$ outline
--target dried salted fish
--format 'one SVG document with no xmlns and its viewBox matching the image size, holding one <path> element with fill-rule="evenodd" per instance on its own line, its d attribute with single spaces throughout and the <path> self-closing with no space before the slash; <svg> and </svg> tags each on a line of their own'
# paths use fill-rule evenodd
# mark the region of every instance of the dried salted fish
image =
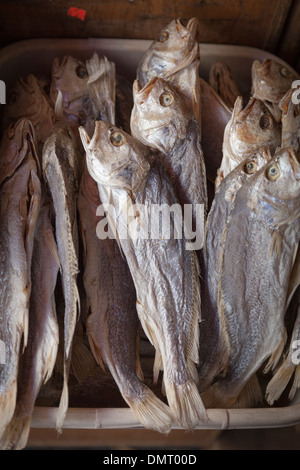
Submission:
<svg viewBox="0 0 300 470">
<path fill-rule="evenodd" d="M 250 387 L 246 392 L 259 396 L 260 389 L 254 390 L 253 375 L 268 358 L 265 373 L 275 367 L 281 356 L 286 339 L 284 320 L 286 309 L 286 300 L 292 268 L 299 242 L 300 228 L 300 167 L 294 151 L 290 149 L 279 150 L 271 160 L 239 189 L 235 196 L 234 207 L 227 222 L 221 269 L 220 268 L 218 307 L 225 320 L 231 351 L 229 364 L 225 377 L 221 377 L 202 394 L 205 406 L 230 407 L 237 403 L 242 389 Z"/>
<path fill-rule="evenodd" d="M 131 129 L 132 135 L 146 145 L 160 151 L 160 160 L 175 188 L 178 199 L 182 205 L 187 204 L 192 205 L 193 220 L 196 221 L 196 204 L 204 205 L 204 214 L 207 209 L 207 199 L 206 172 L 200 138 L 199 124 L 193 114 L 186 106 L 182 94 L 166 81 L 160 78 L 153 78 L 143 89 L 138 89 L 138 82 L 134 81 L 134 105 L 131 116 Z"/>
<path fill-rule="evenodd" d="M 84 284 L 88 302 L 89 311 L 86 328 L 87 333 L 92 352 L 100 365 L 107 365 L 124 399 L 131 408 L 137 418 L 145 428 L 152 429 L 161 432 L 169 432 L 171 425 L 171 418 L 169 409 L 143 382 L 143 375 L 139 361 L 138 346 L 139 323 L 136 308 L 136 298 L 135 287 L 126 261 L 122 255 L 115 239 L 101 239 L 97 237 L 97 224 L 105 221 L 105 216 L 97 217 L 97 209 L 101 204 L 97 184 L 85 168 L 81 182 L 78 203 L 82 236 L 84 247 Z"/>
<path fill-rule="evenodd" d="M 222 161 L 215 184 L 217 188 L 224 177 L 239 163 L 245 158 L 253 153 L 256 148 L 263 146 L 269 146 L 271 151 L 274 152 L 281 142 L 281 130 L 272 115 L 261 100 L 255 98 L 251 98 L 243 110 L 243 97 L 238 97 L 235 104 L 231 119 L 226 126 L 224 133 Z"/>
<path fill-rule="evenodd" d="M 170 431 L 171 424 L 171 417 L 169 408 L 143 383 L 138 351 L 139 322 L 136 307 L 136 295 L 134 283 L 126 260 L 122 254 L 114 237 L 102 239 L 97 237 L 97 225 L 100 221 L 105 222 L 104 212 L 100 220 L 96 213 L 98 206 L 103 208 L 100 203 L 110 201 L 110 191 L 105 187 L 98 185 L 85 168 L 81 182 L 78 202 L 81 230 L 84 249 L 84 284 L 89 306 L 89 314 L 87 318 L 87 333 L 92 351 L 98 363 L 108 367 L 124 399 L 142 424 L 147 428 L 162 432 Z M 115 65 L 104 57 L 100 58 L 95 54 L 87 63 L 90 79 L 89 86 L 91 99 L 95 114 L 110 122 L 114 122 L 115 118 L 114 93 Z"/>
<path fill-rule="evenodd" d="M 173 20 L 161 31 L 157 40 L 154 40 L 138 64 L 136 77 L 139 85 L 142 89 L 153 77 L 160 77 L 167 80 L 179 89 L 185 97 L 187 107 L 192 110 L 200 126 L 201 122 L 201 106 L 200 97 L 199 74 L 200 57 L 199 50 L 199 22 L 197 18 L 191 18 L 185 27 L 178 18 Z"/>
<path fill-rule="evenodd" d="M 259 149 L 237 166 L 222 182 L 217 190 L 207 218 L 202 271 L 203 285 L 201 301 L 202 309 L 202 321 L 200 325 L 200 356 L 198 369 L 199 377 L 199 386 L 201 391 L 205 390 L 217 376 L 225 373 L 227 368 L 230 355 L 230 344 L 225 319 L 218 307 L 220 282 L 219 281 L 222 264 L 223 251 L 226 238 L 226 229 L 230 214 L 234 207 L 235 195 L 245 182 L 250 178 L 271 159 L 271 154 L 268 148 L 264 147 Z"/>
<path fill-rule="evenodd" d="M 0 318 L 0 339 L 5 351 L 5 361 L 0 366 L 0 431 L 1 437 L 12 417 L 15 409 L 17 394 L 17 378 L 21 353 L 27 345 L 28 335 L 29 309 L 29 300 L 31 289 L 31 277 L 30 272 L 35 228 L 40 205 L 41 191 L 38 162 L 34 144 L 34 135 L 32 125 L 27 120 L 21 120 L 9 129 L 12 143 L 15 130 L 17 139 L 21 139 L 20 165 L 15 155 L 16 170 L 10 173 L 8 178 L 4 179 L 0 188 L 0 202 L 1 206 L 0 219 L 0 255 L 1 259 Z M 11 147 L 15 153 L 15 144 L 1 149 L 1 162 L 10 161 Z"/>
<path fill-rule="evenodd" d="M 186 236 L 177 239 L 174 235 L 174 224 L 170 228 L 170 237 L 162 236 L 157 239 L 140 237 L 124 237 L 121 231 L 129 229 L 125 214 L 137 203 L 139 208 L 144 207 L 149 208 L 149 204 L 163 204 L 169 207 L 178 202 L 173 189 L 160 165 L 154 162 L 150 165 L 151 154 L 148 148 L 131 136 L 108 123 L 101 121 L 96 123 L 94 135 L 91 139 L 84 130 L 80 129 L 82 141 L 87 153 L 88 170 L 98 183 L 111 188 L 111 202 L 116 209 L 115 215 L 111 214 L 114 230 L 119 237 L 119 242 L 125 255 L 134 281 L 137 294 L 137 310 L 143 328 L 156 350 L 153 378 L 157 379 L 160 369 L 164 370 L 164 386 L 171 411 L 178 423 L 187 428 L 193 428 L 201 420 L 206 419 L 206 413 L 196 387 L 197 373 L 195 365 L 198 359 L 198 328 L 200 309 L 200 296 L 198 266 L 196 252 L 186 249 Z M 145 225 L 145 219 L 137 209 L 132 219 L 141 227 Z"/>
<path fill-rule="evenodd" d="M 39 212 L 34 238 L 31 274 L 32 287 L 30 301 L 28 344 L 21 358 L 18 375 L 18 388 L 17 403 L 14 415 L 12 419 L 5 430 L 3 437 L 0 441 L 0 449 L 22 449 L 26 446 L 30 429 L 31 419 L 35 402 L 42 384 L 46 382 L 52 374 L 57 354 L 59 336 L 54 295 L 59 266 L 57 250 L 52 221 L 52 209 L 46 196 Z"/>
<path fill-rule="evenodd" d="M 77 284 L 78 264 L 78 241 L 77 208 L 78 168 L 78 157 L 76 151 L 76 147 L 73 136 L 66 121 L 62 118 L 56 121 L 49 136 L 44 145 L 42 156 L 42 164 L 44 176 L 54 209 L 55 219 L 55 233 L 57 244 L 65 305 L 64 314 L 64 383 L 57 421 L 57 426 L 60 430 L 64 420 L 68 405 L 68 378 L 71 358 L 72 344 L 80 302 Z"/>
</svg>

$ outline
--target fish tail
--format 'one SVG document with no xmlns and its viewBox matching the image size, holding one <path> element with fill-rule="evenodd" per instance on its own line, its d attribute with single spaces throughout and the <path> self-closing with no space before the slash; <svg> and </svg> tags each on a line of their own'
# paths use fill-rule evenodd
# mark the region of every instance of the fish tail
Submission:
<svg viewBox="0 0 300 470">
<path fill-rule="evenodd" d="M 238 396 L 238 398 L 234 405 L 234 408 L 250 408 L 263 401 L 262 391 L 256 374 L 253 375 L 248 381 Z"/>
<path fill-rule="evenodd" d="M 231 394 L 229 395 L 225 393 L 220 384 L 216 382 L 213 384 L 200 395 L 206 408 L 229 408 L 233 406 L 237 398 L 237 394 Z"/>
<path fill-rule="evenodd" d="M 193 429 L 201 422 L 206 422 L 208 418 L 204 405 L 194 381 L 190 380 L 183 384 L 176 384 L 170 381 L 165 378 L 164 383 L 168 402 L 173 414 L 174 418 L 179 425 L 186 429 Z"/>
<path fill-rule="evenodd" d="M 158 432 L 163 433 L 169 433 L 171 429 L 172 423 L 172 414 L 170 408 L 162 401 L 149 389 L 146 386 L 144 389 L 143 399 L 139 400 L 131 400 L 126 397 L 126 401 L 130 407 L 132 411 L 140 423 L 147 429 L 151 429 Z"/>
<path fill-rule="evenodd" d="M 0 395 L 0 438 L 2 438 L 5 429 L 12 418 L 15 410 L 16 404 L 17 386 L 16 382 L 13 382 L 9 389 Z"/>
<path fill-rule="evenodd" d="M 0 440 L 0 450 L 20 450 L 24 449 L 27 443 L 30 430 L 31 418 L 30 416 L 20 418 L 14 417 L 13 418 L 8 425 L 5 430 L 5 432 Z"/>
<path fill-rule="evenodd" d="M 269 405 L 273 405 L 274 402 L 279 399 L 281 395 L 287 386 L 296 368 L 296 366 L 287 358 L 281 366 L 276 372 L 268 384 L 266 390 L 265 396 L 267 401 Z M 298 372 L 298 377 L 295 376 L 294 384 L 297 389 L 299 385 L 299 373 Z M 291 389 L 290 394 L 293 393 Z"/>
<path fill-rule="evenodd" d="M 289 399 L 292 400 L 294 397 L 297 390 L 300 386 L 300 366 L 296 366 L 295 371 L 295 375 L 292 387 L 291 388 L 289 395 Z"/>
<path fill-rule="evenodd" d="M 282 334 L 282 338 L 278 345 L 276 349 L 271 355 L 267 364 L 264 369 L 264 373 L 267 374 L 270 370 L 274 370 L 279 361 L 282 356 L 283 351 L 287 338 L 287 332 L 285 327 Z"/>
<path fill-rule="evenodd" d="M 69 400 L 68 379 L 68 374 L 65 369 L 64 376 L 63 388 L 59 405 L 56 418 L 56 428 L 59 433 L 61 433 L 62 429 L 64 423 L 68 408 Z"/>
</svg>

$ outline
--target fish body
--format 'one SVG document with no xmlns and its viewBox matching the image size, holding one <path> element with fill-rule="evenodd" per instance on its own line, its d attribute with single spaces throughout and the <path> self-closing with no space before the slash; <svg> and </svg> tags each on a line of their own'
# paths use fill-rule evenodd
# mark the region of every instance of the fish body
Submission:
<svg viewBox="0 0 300 470">
<path fill-rule="evenodd" d="M 30 429 L 30 424 L 35 402 L 42 384 L 46 382 L 52 374 L 58 349 L 59 336 L 54 295 L 59 266 L 57 256 L 57 249 L 53 229 L 51 207 L 46 197 L 39 212 L 34 238 L 33 252 L 31 270 L 31 282 L 34 287 L 31 291 L 30 300 L 29 325 L 28 344 L 21 358 L 18 376 L 18 398 L 14 415 L 7 427 L 3 438 L 0 442 L 0 448 L 17 450 L 22 449 L 26 446 Z"/>
<path fill-rule="evenodd" d="M 252 97 L 243 110 L 242 105 L 242 97 L 237 97 L 231 119 L 226 126 L 224 133 L 223 148 L 223 155 L 221 164 L 215 184 L 217 188 L 223 178 L 239 163 L 245 158 L 253 153 L 253 151 L 262 146 L 269 146 L 273 153 L 281 142 L 281 131 L 280 127 L 272 115 L 262 101 Z"/>
<path fill-rule="evenodd" d="M 20 120 L 15 125 L 16 134 L 20 125 L 23 130 L 23 136 L 22 151 L 26 147 L 25 157 L 20 151 L 22 163 L 18 164 L 16 159 L 16 170 L 6 179 L 2 182 L 0 198 L 1 205 L 0 220 L 0 231 L 1 281 L 0 296 L 1 300 L 0 321 L 0 338 L 5 349 L 5 362 L 0 365 L 0 437 L 14 414 L 17 395 L 17 379 L 20 357 L 28 342 L 29 302 L 31 287 L 31 274 L 30 276 L 34 234 L 40 205 L 41 187 L 36 153 L 33 147 L 34 137 L 30 132 L 32 126 Z M 9 159 L 10 152 L 2 148 L 1 160 Z"/>
<path fill-rule="evenodd" d="M 235 196 L 235 203 L 227 224 L 219 286 L 219 308 L 225 319 L 231 349 L 229 365 L 225 377 L 220 378 L 204 392 L 203 397 L 206 406 L 229 407 L 236 403 L 239 395 L 258 369 L 268 360 L 265 371 L 275 367 L 281 356 L 286 338 L 284 320 L 289 282 L 299 242 L 300 226 L 300 167 L 293 149 L 286 149 L 276 153 L 273 158 L 239 189 Z"/>
<path fill-rule="evenodd" d="M 104 221 L 104 215 L 100 218 L 96 214 L 101 203 L 97 184 L 85 168 L 81 182 L 78 203 L 81 229 L 85 247 L 84 262 L 84 284 L 88 299 L 89 311 L 86 329 L 91 349 L 97 361 L 100 365 L 108 367 L 124 399 L 144 427 L 161 432 L 166 432 L 170 430 L 171 422 L 171 415 L 167 406 L 155 396 L 153 392 L 143 383 L 143 378 L 139 362 L 138 341 L 139 322 L 136 309 L 136 295 L 135 288 L 126 259 L 122 255 L 115 239 L 102 239 L 97 237 L 97 225 L 100 221 Z"/>
<path fill-rule="evenodd" d="M 78 263 L 78 237 L 77 214 L 77 203 L 78 159 L 74 140 L 67 123 L 63 120 L 58 120 L 54 125 L 51 133 L 44 145 L 42 156 L 42 163 L 43 173 L 54 209 L 55 219 L 55 233 L 61 274 L 63 294 L 65 303 L 64 318 L 64 387 L 58 416 L 57 427 L 61 427 L 67 408 L 67 379 L 70 365 L 72 344 L 79 308 L 79 295 L 77 285 Z"/>
<path fill-rule="evenodd" d="M 217 375 L 226 372 L 230 355 L 230 343 L 225 319 L 223 313 L 219 308 L 220 280 L 227 224 L 234 205 L 235 197 L 241 186 L 266 164 L 272 158 L 269 148 L 263 147 L 255 152 L 236 167 L 222 182 L 218 188 L 208 215 L 206 224 L 202 275 L 203 279 L 202 302 L 202 321 L 200 325 L 200 335 L 203 339 L 200 343 L 200 356 L 198 369 L 200 390 L 204 391 Z"/>
<path fill-rule="evenodd" d="M 204 214 L 207 209 L 207 193 L 205 164 L 201 145 L 199 124 L 191 111 L 187 108 L 181 93 L 177 92 L 175 88 L 162 78 L 155 78 L 142 89 L 138 90 L 138 85 L 135 81 L 134 90 L 134 106 L 131 116 L 131 127 L 132 135 L 146 145 L 160 152 L 160 160 L 175 188 L 180 203 L 192 205 L 193 215 L 196 222 L 195 209 L 197 204 L 204 204 Z"/>
<path fill-rule="evenodd" d="M 198 355 L 198 326 L 200 310 L 200 294 L 196 253 L 186 249 L 183 239 L 176 239 L 172 234 L 170 239 L 146 239 L 139 237 L 119 237 L 119 241 L 129 266 L 136 290 L 138 315 L 144 330 L 156 350 L 154 374 L 156 380 L 160 369 L 164 370 L 164 386 L 169 405 L 176 420 L 185 427 L 194 427 L 201 419 L 205 419 L 206 413 L 194 382 L 197 378 L 195 365 Z M 150 156 L 149 149 L 140 142 L 108 123 L 102 121 L 96 123 L 95 132 L 91 140 L 81 128 L 81 137 L 87 153 L 88 170 L 100 186 L 109 186 L 114 207 L 118 209 L 118 216 L 112 216 L 119 233 L 129 228 L 123 212 L 127 206 L 131 207 L 134 200 L 138 207 L 149 207 L 149 203 L 171 205 L 177 201 L 174 191 L 161 167 L 156 165 L 150 168 L 149 160 Z M 135 212 L 135 219 L 139 217 L 139 212 Z"/>
</svg>

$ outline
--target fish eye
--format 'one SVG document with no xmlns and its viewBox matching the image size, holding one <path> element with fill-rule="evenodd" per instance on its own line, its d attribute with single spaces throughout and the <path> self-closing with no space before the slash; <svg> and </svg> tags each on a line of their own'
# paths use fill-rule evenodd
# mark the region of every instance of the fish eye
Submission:
<svg viewBox="0 0 300 470">
<path fill-rule="evenodd" d="M 19 96 L 17 92 L 15 91 L 14 91 L 10 93 L 8 97 L 8 104 L 13 104 L 17 102 Z"/>
<path fill-rule="evenodd" d="M 275 181 L 279 178 L 280 174 L 280 170 L 279 166 L 276 163 L 270 164 L 266 170 L 266 178 L 270 181 Z"/>
<path fill-rule="evenodd" d="M 266 130 L 272 128 L 273 124 L 273 120 L 272 117 L 265 114 L 260 118 L 259 122 L 259 126 L 260 126 L 262 130 Z"/>
<path fill-rule="evenodd" d="M 169 37 L 169 33 L 166 31 L 165 31 L 161 33 L 158 39 L 158 41 L 162 43 L 166 41 Z"/>
<path fill-rule="evenodd" d="M 255 173 L 257 169 L 257 163 L 255 161 L 251 160 L 252 161 L 249 161 L 244 165 L 244 169 L 245 173 L 250 175 Z"/>
<path fill-rule="evenodd" d="M 82 79 L 87 77 L 88 75 L 88 73 L 86 67 L 84 65 L 80 65 L 76 67 L 76 75 L 80 78 Z"/>
<path fill-rule="evenodd" d="M 119 147 L 122 145 L 123 145 L 124 141 L 123 137 L 121 133 L 117 131 L 116 131 L 112 133 L 110 137 L 110 140 L 113 145 Z"/>
<path fill-rule="evenodd" d="M 291 78 L 293 76 L 291 72 L 285 67 L 281 67 L 280 69 L 280 73 L 282 77 L 287 78 Z"/>
<path fill-rule="evenodd" d="M 159 100 L 161 105 L 165 107 L 169 107 L 173 102 L 174 101 L 174 97 L 172 93 L 168 92 L 163 92 L 160 96 Z"/>
</svg>

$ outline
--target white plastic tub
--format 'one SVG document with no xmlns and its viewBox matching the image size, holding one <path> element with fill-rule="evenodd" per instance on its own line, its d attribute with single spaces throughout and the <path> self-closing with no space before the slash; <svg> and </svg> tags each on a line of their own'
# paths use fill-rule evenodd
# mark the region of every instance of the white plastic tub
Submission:
<svg viewBox="0 0 300 470">
<path fill-rule="evenodd" d="M 116 63 L 117 73 L 125 76 L 130 79 L 134 79 L 137 65 L 141 57 L 151 43 L 146 40 L 94 39 L 55 39 L 27 40 L 10 45 L 0 50 L 0 80 L 3 80 L 8 88 L 17 79 L 30 73 L 50 76 L 51 72 L 52 60 L 56 57 L 62 58 L 66 53 L 82 59 L 89 59 L 94 51 L 103 54 Z M 300 423 L 300 393 L 288 406 L 245 409 L 208 409 L 208 422 L 199 425 L 197 429 L 240 429 L 282 427 L 290 426 Z M 201 58 L 200 75 L 207 80 L 210 67 L 214 62 L 222 60 L 230 66 L 241 92 L 246 95 L 250 92 L 251 84 L 251 66 L 254 59 L 262 61 L 266 58 L 275 59 L 295 73 L 289 65 L 277 57 L 267 52 L 254 48 L 236 46 L 200 44 Z M 142 428 L 129 408 L 116 408 L 112 405 L 108 408 L 91 408 L 85 407 L 69 408 L 65 422 L 64 428 L 88 429 L 135 428 Z M 36 407 L 33 414 L 31 426 L 35 428 L 55 428 L 57 408 L 53 407 Z"/>
</svg>

